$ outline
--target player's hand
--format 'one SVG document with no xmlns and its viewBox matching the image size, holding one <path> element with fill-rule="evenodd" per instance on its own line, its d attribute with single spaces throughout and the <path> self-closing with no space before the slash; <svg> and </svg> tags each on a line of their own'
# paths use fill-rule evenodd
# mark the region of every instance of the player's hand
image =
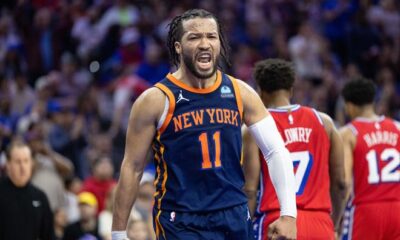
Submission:
<svg viewBox="0 0 400 240">
<path fill-rule="evenodd" d="M 281 216 L 280 218 L 276 220 L 271 224 L 269 225 L 268 232 L 268 239 L 275 240 L 295 240 L 297 235 L 296 219 L 292 217 L 288 216 Z"/>
<path fill-rule="evenodd" d="M 340 233 L 339 235 L 338 231 L 335 231 L 335 240 L 340 240 L 341 238 L 340 237 Z"/>
</svg>

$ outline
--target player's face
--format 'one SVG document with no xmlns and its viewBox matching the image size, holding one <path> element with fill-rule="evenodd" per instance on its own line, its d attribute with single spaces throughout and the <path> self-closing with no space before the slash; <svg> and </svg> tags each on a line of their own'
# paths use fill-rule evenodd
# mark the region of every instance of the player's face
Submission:
<svg viewBox="0 0 400 240">
<path fill-rule="evenodd" d="M 32 166 L 33 164 L 31 156 L 31 150 L 27 147 L 16 147 L 11 150 L 10 158 L 7 162 L 6 166 L 8 175 L 13 183 L 18 187 L 22 187 L 26 185 L 30 179 L 32 174 Z"/>
<path fill-rule="evenodd" d="M 217 22 L 212 18 L 194 18 L 182 22 L 184 33 L 180 42 L 175 43 L 176 52 L 181 55 L 181 61 L 194 76 L 201 79 L 206 79 L 211 77 L 216 73 L 218 61 L 220 54 L 220 42 Z"/>
</svg>

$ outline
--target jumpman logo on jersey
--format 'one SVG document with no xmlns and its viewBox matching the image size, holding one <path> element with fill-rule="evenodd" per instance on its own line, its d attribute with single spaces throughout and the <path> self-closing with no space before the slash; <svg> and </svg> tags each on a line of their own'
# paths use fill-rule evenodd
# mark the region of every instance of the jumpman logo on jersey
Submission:
<svg viewBox="0 0 400 240">
<path fill-rule="evenodd" d="M 182 90 L 180 90 L 180 92 L 178 96 L 178 98 L 176 102 L 177 103 L 178 103 L 183 100 L 187 101 L 191 101 L 190 100 L 184 97 L 183 98 Z"/>
</svg>

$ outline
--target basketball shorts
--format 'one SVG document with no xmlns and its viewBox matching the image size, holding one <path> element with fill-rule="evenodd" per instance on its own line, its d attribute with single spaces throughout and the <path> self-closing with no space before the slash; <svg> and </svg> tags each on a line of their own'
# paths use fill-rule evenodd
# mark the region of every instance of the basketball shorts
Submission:
<svg viewBox="0 0 400 240">
<path fill-rule="evenodd" d="M 163 210 L 153 209 L 153 226 L 158 240 L 174 239 L 195 240 L 242 240 L 253 239 L 252 224 L 247 204 L 243 204 L 229 208 L 210 212 L 198 213 L 169 211 Z"/>
<path fill-rule="evenodd" d="M 306 211 L 298 209 L 297 214 L 297 240 L 333 240 L 335 235 L 334 232 L 334 226 L 331 218 L 329 213 L 321 211 Z M 263 240 L 268 240 L 268 226 L 277 219 L 281 216 L 279 211 L 265 213 L 257 218 L 253 224 L 253 228 L 256 239 Z"/>
<path fill-rule="evenodd" d="M 385 240 L 389 239 L 394 240 L 400 240 L 400 202 L 380 202 L 378 203 L 369 203 L 361 204 L 351 207 L 348 216 L 350 218 L 344 219 L 344 223 L 342 239 L 363 240 Z"/>
</svg>

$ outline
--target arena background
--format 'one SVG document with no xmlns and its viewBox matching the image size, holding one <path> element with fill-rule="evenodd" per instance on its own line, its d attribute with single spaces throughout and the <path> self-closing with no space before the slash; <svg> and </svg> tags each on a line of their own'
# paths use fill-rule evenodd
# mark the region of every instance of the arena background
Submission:
<svg viewBox="0 0 400 240">
<path fill-rule="evenodd" d="M 0 150 L 4 150 L 7 144 L 15 138 L 23 138 L 33 147 L 37 164 L 32 182 L 47 193 L 56 216 L 61 215 L 57 228 L 79 218 L 70 203 L 80 191 L 103 186 L 100 212 L 104 209 L 110 213 L 111 204 L 107 204 L 108 193 L 117 178 L 124 148 L 126 121 L 132 103 L 139 94 L 165 76 L 171 69 L 165 44 L 169 21 L 176 15 L 190 8 L 203 8 L 217 15 L 223 26 L 232 50 L 230 57 L 231 66 L 226 65 L 224 70 L 254 86 L 252 71 L 255 62 L 267 58 L 281 58 L 293 61 L 297 75 L 293 101 L 313 107 L 330 115 L 338 126 L 343 126 L 347 120 L 343 111 L 343 102 L 339 95 L 342 86 L 349 78 L 362 75 L 374 80 L 378 87 L 377 112 L 400 120 L 400 2 L 395 0 L 204 0 L 162 1 L 147 0 L 2 0 L 0 15 Z M 132 214 L 133 218 L 148 220 L 154 188 L 150 183 L 154 175 L 153 165 L 149 163 L 142 185 L 139 202 Z M 72 174 L 62 175 L 53 168 L 45 169 L 46 157 L 57 152 L 75 167 Z M 5 156 L 0 157 L 0 175 L 4 175 Z M 105 240 L 108 235 L 107 225 L 104 230 Z"/>
</svg>

